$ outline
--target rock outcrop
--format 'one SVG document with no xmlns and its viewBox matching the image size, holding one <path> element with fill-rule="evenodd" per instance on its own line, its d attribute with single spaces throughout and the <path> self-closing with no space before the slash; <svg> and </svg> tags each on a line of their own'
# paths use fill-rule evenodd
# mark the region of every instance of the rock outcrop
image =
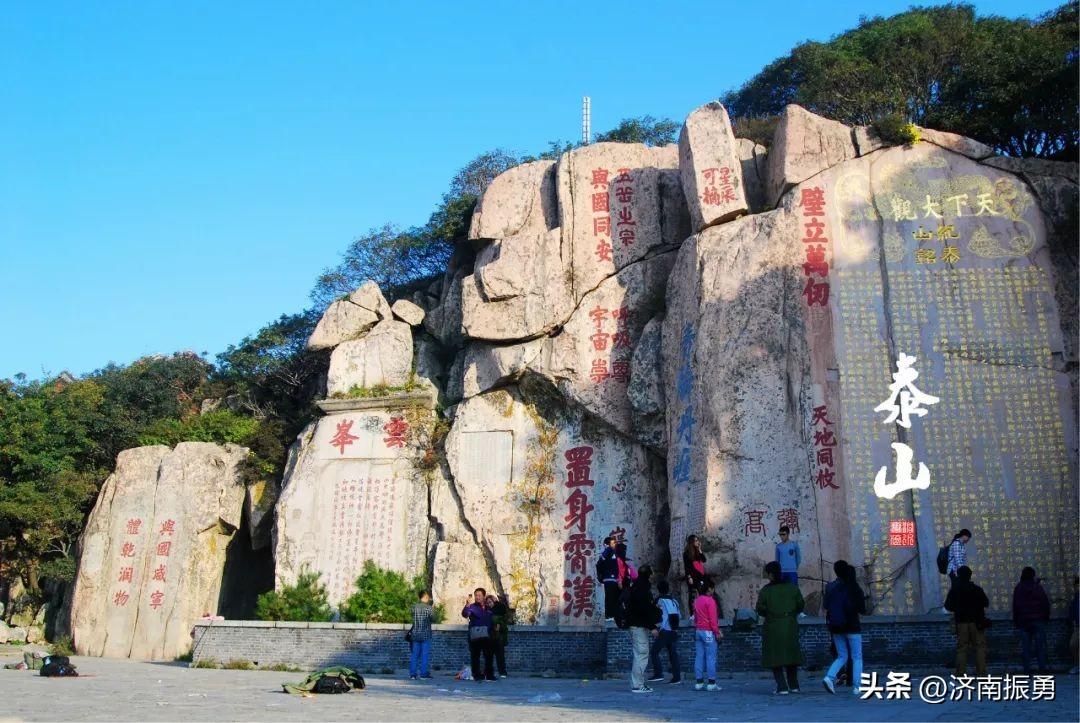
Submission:
<svg viewBox="0 0 1080 723">
<path fill-rule="evenodd" d="M 128 449 L 118 456 L 116 469 L 103 487 L 83 535 L 71 615 L 74 642 L 79 654 L 161 660 L 171 660 L 187 652 L 191 646 L 190 629 L 199 616 L 217 611 L 227 546 L 241 523 L 245 494 L 238 467 L 247 459 L 247 448 L 188 441 L 171 450 L 163 445 Z"/>
</svg>

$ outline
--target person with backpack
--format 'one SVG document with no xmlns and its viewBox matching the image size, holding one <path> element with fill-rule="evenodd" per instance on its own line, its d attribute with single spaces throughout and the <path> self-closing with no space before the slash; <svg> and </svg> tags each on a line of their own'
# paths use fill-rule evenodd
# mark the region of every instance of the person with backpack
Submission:
<svg viewBox="0 0 1080 723">
<path fill-rule="evenodd" d="M 723 637 L 719 627 L 718 608 L 713 594 L 714 584 L 710 578 L 704 578 L 701 593 L 694 600 L 695 650 L 695 690 L 719 691 L 716 681 L 716 664 L 718 640 Z"/>
<path fill-rule="evenodd" d="M 805 602 L 798 587 L 782 580 L 780 563 L 773 561 L 764 566 L 764 575 L 769 581 L 759 593 L 755 609 L 758 615 L 765 618 L 762 630 L 762 662 L 765 667 L 772 670 L 776 683 L 775 695 L 784 695 L 800 692 L 796 669 L 803 661 L 800 647 L 797 615 L 804 609 Z"/>
<path fill-rule="evenodd" d="M 860 615 L 866 612 L 865 597 L 857 582 L 855 569 L 842 559 L 833 564 L 836 577 L 826 588 L 823 601 L 826 612 L 827 624 L 837 651 L 837 657 L 828 669 L 822 680 L 823 686 L 831 693 L 836 694 L 835 685 L 837 676 L 850 660 L 853 664 L 850 678 L 853 694 L 859 695 L 863 663 Z"/>
<path fill-rule="evenodd" d="M 418 592 L 418 602 L 411 607 L 412 626 L 409 632 L 410 652 L 409 677 L 413 680 L 420 678 L 428 679 L 432 678 L 429 668 L 432 639 L 432 616 L 433 612 L 431 595 L 425 589 Z"/>
<path fill-rule="evenodd" d="M 984 630 L 989 626 L 984 612 L 990 603 L 983 589 L 971 581 L 972 570 L 964 564 L 955 571 L 955 581 L 946 598 L 944 606 L 946 610 L 954 613 L 957 639 L 957 648 L 955 668 L 955 676 L 966 675 L 968 651 L 974 648 L 976 670 L 978 677 L 986 674 L 987 645 Z"/>
<path fill-rule="evenodd" d="M 1047 671 L 1047 644 L 1045 628 L 1050 616 L 1050 601 L 1033 567 L 1023 567 L 1020 580 L 1014 589 L 1012 608 L 1013 625 L 1020 631 L 1023 667 L 1026 674 L 1031 674 L 1032 647 L 1034 647 L 1039 673 Z"/>
<path fill-rule="evenodd" d="M 479 684 L 485 680 L 496 681 L 493 665 L 493 648 L 492 644 L 493 632 L 493 614 L 485 605 L 486 591 L 482 588 L 477 588 L 472 595 L 467 596 L 465 606 L 462 611 L 462 617 L 468 619 L 468 635 L 472 674 L 475 681 Z M 484 659 L 484 666 L 481 670 L 480 663 L 481 654 Z"/>
<path fill-rule="evenodd" d="M 512 624 L 511 611 L 507 603 L 494 594 L 490 594 L 485 600 L 486 607 L 492 612 L 493 626 L 492 649 L 499 678 L 507 678 L 507 670 L 505 652 L 508 641 L 509 624 Z"/>
<path fill-rule="evenodd" d="M 659 635 L 656 625 L 660 619 L 660 611 L 653 602 L 650 580 L 651 576 L 651 566 L 645 565 L 637 573 L 636 579 L 622 592 L 626 602 L 627 621 L 630 631 L 632 648 L 631 693 L 650 693 L 654 690 L 645 684 L 645 672 L 649 659 L 650 635 L 655 638 Z"/>
<path fill-rule="evenodd" d="M 672 671 L 672 678 L 668 684 L 681 684 L 681 668 L 677 650 L 678 642 L 678 631 L 680 623 L 680 611 L 678 603 L 670 594 L 670 585 L 666 579 L 662 579 L 657 582 L 657 590 L 659 594 L 656 604 L 660 611 L 659 634 L 653 641 L 650 652 L 653 675 L 647 682 L 658 682 L 664 680 L 662 665 L 660 658 L 660 652 L 666 649 Z"/>
<path fill-rule="evenodd" d="M 966 546 L 971 538 L 971 532 L 966 529 L 961 529 L 953 538 L 952 542 L 948 545 L 945 570 L 942 572 L 947 575 L 950 579 L 951 584 L 955 584 L 959 568 L 967 564 Z M 939 560 L 939 571 L 940 569 L 940 558 Z"/>
<path fill-rule="evenodd" d="M 604 547 L 597 559 L 596 566 L 596 576 L 603 586 L 604 592 L 604 608 L 606 620 L 613 620 L 617 611 L 620 588 L 619 581 L 619 566 L 616 557 L 616 537 L 609 536 L 604 539 Z"/>
</svg>

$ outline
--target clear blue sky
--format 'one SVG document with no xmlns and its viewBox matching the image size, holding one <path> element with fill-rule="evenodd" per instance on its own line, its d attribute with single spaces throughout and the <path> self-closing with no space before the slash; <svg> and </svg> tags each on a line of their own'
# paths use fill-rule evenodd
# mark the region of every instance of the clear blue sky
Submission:
<svg viewBox="0 0 1080 723">
<path fill-rule="evenodd" d="M 144 354 L 190 349 L 215 354 L 280 314 L 302 310 L 315 277 L 361 232 L 386 222 L 410 225 L 424 222 L 456 170 L 481 151 L 497 147 L 535 153 L 550 140 L 579 137 L 581 95 L 593 96 L 594 130 L 607 130 L 624 117 L 646 114 L 682 120 L 691 109 L 740 84 L 801 40 L 821 40 L 854 26 L 861 14 L 892 14 L 907 8 L 906 2 L 713 2 L 688 3 L 238 2 L 9 2 L 0 15 L 0 272 L 0 378 L 23 372 L 33 378 L 67 369 L 79 375 L 114 361 L 125 364 Z M 1036 15 L 1060 4 L 1043 0 L 976 1 L 979 14 Z"/>
</svg>

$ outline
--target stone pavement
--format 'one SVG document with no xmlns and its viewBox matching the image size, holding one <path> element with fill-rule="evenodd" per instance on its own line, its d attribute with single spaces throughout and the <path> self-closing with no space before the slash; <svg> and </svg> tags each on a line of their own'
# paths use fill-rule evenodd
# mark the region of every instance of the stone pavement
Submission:
<svg viewBox="0 0 1080 723">
<path fill-rule="evenodd" d="M 459 682 L 442 673 L 435 680 L 415 682 L 389 676 L 366 676 L 368 687 L 364 692 L 304 698 L 283 694 L 280 683 L 304 678 L 303 674 L 286 672 L 192 669 L 177 663 L 152 663 L 80 657 L 73 660 L 83 677 L 47 680 L 32 672 L 0 670 L 0 720 L 166 721 L 435 720 L 461 721 L 516 720 L 683 720 L 706 721 L 747 720 L 861 720 L 906 721 L 911 720 L 980 721 L 1004 720 L 1077 721 L 1078 704 L 1077 676 L 1058 675 L 1055 701 L 973 702 L 956 701 L 934 706 L 918 701 L 855 700 L 849 695 L 830 695 L 819 686 L 819 674 L 804 679 L 801 695 L 773 697 L 770 677 L 742 672 L 722 678 L 719 693 L 695 692 L 690 685 L 662 686 L 653 695 L 631 695 L 624 680 L 512 678 L 494 683 Z M 21 659 L 10 649 L 0 653 L 0 663 Z"/>
</svg>

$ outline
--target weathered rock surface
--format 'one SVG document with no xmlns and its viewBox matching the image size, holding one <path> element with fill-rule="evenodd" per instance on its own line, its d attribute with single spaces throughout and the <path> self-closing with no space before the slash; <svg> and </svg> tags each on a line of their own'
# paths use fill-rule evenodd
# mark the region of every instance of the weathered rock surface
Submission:
<svg viewBox="0 0 1080 723">
<path fill-rule="evenodd" d="M 558 336 L 548 339 L 547 351 L 529 365 L 532 369 L 556 382 L 563 395 L 581 405 L 625 434 L 634 434 L 633 412 L 627 391 L 631 372 L 631 356 L 646 323 L 663 305 L 664 292 L 675 253 L 666 253 L 632 264 L 606 280 L 584 297 Z"/>
<path fill-rule="evenodd" d="M 533 338 L 547 333 L 565 321 L 573 307 L 569 271 L 562 254 L 560 230 L 556 229 L 535 235 L 528 232 L 496 241 L 480 251 L 477 256 L 474 274 L 466 277 L 461 283 L 462 325 L 469 338 L 497 341 L 507 341 Z"/>
<path fill-rule="evenodd" d="M 349 301 L 375 314 L 382 320 L 387 320 L 392 318 L 391 308 L 376 282 L 368 280 L 349 295 Z"/>
<path fill-rule="evenodd" d="M 394 317 L 414 327 L 419 326 L 422 324 L 425 313 L 424 309 L 411 301 L 404 299 L 398 299 L 391 307 L 392 312 Z"/>
<path fill-rule="evenodd" d="M 861 125 L 853 127 L 853 139 L 858 156 L 864 156 L 874 151 L 888 146 L 889 144 L 883 140 L 872 126 Z"/>
<path fill-rule="evenodd" d="M 995 155 L 994 149 L 987 145 L 969 138 L 956 134 L 937 130 L 919 127 L 921 141 L 930 143 L 965 156 L 974 160 L 983 160 Z"/>
<path fill-rule="evenodd" d="M 713 101 L 692 111 L 683 125 L 678 142 L 680 176 L 694 231 L 729 220 L 746 212 L 748 208 L 742 176 L 742 163 L 727 111 L 721 103 Z"/>
<path fill-rule="evenodd" d="M 643 328 L 631 358 L 631 374 L 627 392 L 632 411 L 631 423 L 636 437 L 649 446 L 664 453 L 667 447 L 666 408 L 663 384 L 662 333 L 663 314 L 649 320 Z"/>
<path fill-rule="evenodd" d="M 507 346 L 482 343 L 471 343 L 465 350 L 463 385 L 463 396 L 468 397 L 481 393 L 518 376 L 526 370 L 542 351 L 545 343 L 544 338 Z"/>
<path fill-rule="evenodd" d="M 573 300 L 578 301 L 601 282 L 626 266 L 664 247 L 676 247 L 683 239 L 664 236 L 665 229 L 675 230 L 681 226 L 679 222 L 666 222 L 662 217 L 662 169 L 678 169 L 678 152 L 676 146 L 649 148 L 639 144 L 598 143 L 570 151 L 560 158 L 557 169 L 560 218 L 564 256 L 571 259 L 572 287 Z M 669 209 L 675 215 L 688 214 L 684 206 Z"/>
<path fill-rule="evenodd" d="M 858 154 L 853 143 L 851 129 L 841 123 L 815 115 L 797 105 L 787 105 L 781 117 L 769 154 L 767 197 L 770 205 L 776 205 L 783 194 L 791 187 L 845 160 L 855 158 Z"/>
<path fill-rule="evenodd" d="M 292 584 L 303 569 L 321 573 L 331 604 L 338 604 L 354 592 L 354 582 L 367 559 L 410 578 L 424 571 L 428 552 L 427 483 L 417 464 L 426 427 L 434 423 L 433 412 L 412 408 L 387 408 L 346 411 L 327 415 L 305 428 L 290 450 L 284 483 L 275 512 L 274 537 L 276 586 Z"/>
<path fill-rule="evenodd" d="M 74 641 L 79 654 L 169 660 L 185 653 L 192 643 L 189 634 L 193 622 L 206 612 L 217 612 L 226 548 L 241 521 L 245 492 L 238 467 L 248 458 L 244 447 L 186 441 L 172 450 L 164 446 L 139 447 L 119 453 L 115 472 L 106 480 L 84 532 L 71 616 Z"/>
<path fill-rule="evenodd" d="M 429 310 L 424 320 L 424 328 L 444 346 L 451 349 L 459 347 L 463 342 L 462 311 L 462 286 L 466 275 L 462 268 L 447 272 L 440 287 L 440 295 L 438 304 Z"/>
<path fill-rule="evenodd" d="M 485 191 L 474 211 L 468 238 L 476 240 L 498 240 L 525 233 L 538 237 L 558 226 L 558 214 L 555 190 L 555 165 L 553 161 L 541 160 L 520 165 L 510 169 L 496 177 Z"/>
<path fill-rule="evenodd" d="M 279 490 L 278 480 L 272 478 L 257 481 L 248 485 L 245 493 L 244 510 L 247 519 L 252 549 L 257 550 L 268 547 L 271 543 L 273 510 L 276 503 Z"/>
<path fill-rule="evenodd" d="M 565 405 L 549 387 L 528 378 L 520 386 L 488 392 L 468 399 L 460 405 L 446 445 L 449 465 L 468 527 L 475 532 L 486 557 L 494 563 L 496 589 L 509 593 L 521 622 L 572 624 L 596 624 L 603 616 L 602 596 L 582 593 L 585 578 L 592 576 L 601 538 L 612 533 L 626 537 L 634 563 L 660 563 L 658 541 L 667 538 L 660 513 L 663 470 L 657 459 L 646 450 Z"/>
<path fill-rule="evenodd" d="M 330 396 L 347 395 L 353 387 L 370 388 L 379 386 L 402 387 L 408 382 L 412 370 L 413 356 L 412 332 L 408 324 L 392 320 L 382 320 L 363 338 L 340 343 L 332 352 L 328 376 L 328 392 Z"/>
<path fill-rule="evenodd" d="M 1027 177 L 1040 176 L 1060 177 L 1071 181 L 1075 184 L 1078 180 L 1078 164 L 1034 158 L 1022 158 L 999 156 L 990 156 L 981 161 L 985 165 L 987 165 Z"/>
<path fill-rule="evenodd" d="M 339 299 L 331 304 L 321 318 L 307 343 L 308 348 L 314 350 L 332 348 L 346 341 L 357 338 L 377 323 L 380 319 L 374 311 L 364 308 L 346 299 Z"/>
<path fill-rule="evenodd" d="M 759 213 L 767 209 L 768 203 L 766 190 L 768 171 L 767 148 L 747 139 L 736 138 L 736 151 L 740 160 L 744 187 L 748 208 L 751 213 Z"/>
</svg>

